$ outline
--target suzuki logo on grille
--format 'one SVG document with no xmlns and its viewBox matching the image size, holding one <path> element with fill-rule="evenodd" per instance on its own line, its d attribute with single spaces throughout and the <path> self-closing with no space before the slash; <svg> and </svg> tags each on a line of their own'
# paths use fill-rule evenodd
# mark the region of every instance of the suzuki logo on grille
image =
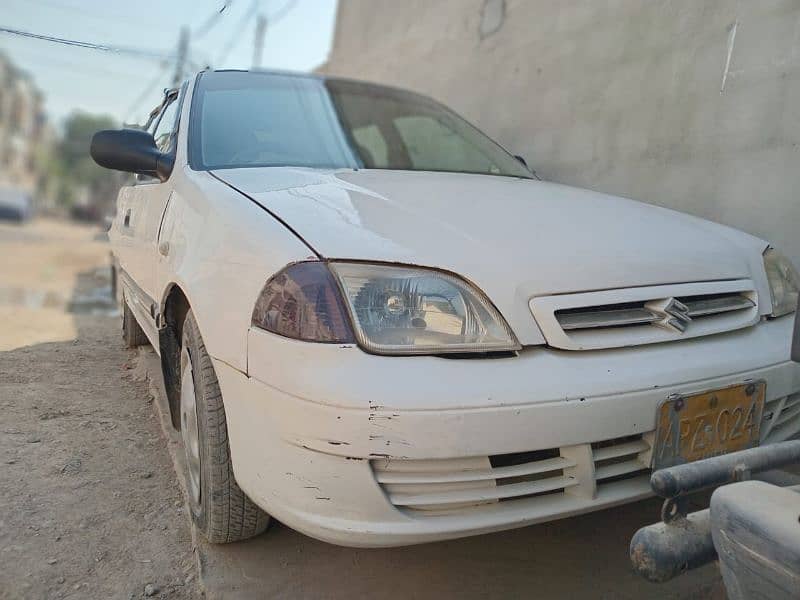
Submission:
<svg viewBox="0 0 800 600">
<path fill-rule="evenodd" d="M 692 319 L 689 315 L 689 308 L 684 304 L 674 298 L 665 299 L 652 301 L 645 304 L 645 308 L 656 316 L 661 318 L 652 324 L 673 331 L 684 332 L 687 328 Z"/>
</svg>

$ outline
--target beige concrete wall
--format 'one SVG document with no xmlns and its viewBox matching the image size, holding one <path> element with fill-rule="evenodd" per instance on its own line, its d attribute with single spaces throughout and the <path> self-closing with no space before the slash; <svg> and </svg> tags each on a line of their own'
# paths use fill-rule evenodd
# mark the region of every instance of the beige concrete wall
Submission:
<svg viewBox="0 0 800 600">
<path fill-rule="evenodd" d="M 800 27 L 800 0 L 376 0 L 340 0 L 334 47 L 323 71 L 409 87 L 444 101 L 516 153 L 522 154 L 543 178 L 649 201 L 729 224 L 768 239 L 800 262 Z"/>
</svg>

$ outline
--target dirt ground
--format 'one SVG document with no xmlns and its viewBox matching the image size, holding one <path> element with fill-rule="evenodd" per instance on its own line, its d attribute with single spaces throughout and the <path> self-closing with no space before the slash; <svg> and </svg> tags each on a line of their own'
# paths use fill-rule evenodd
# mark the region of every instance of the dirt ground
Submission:
<svg viewBox="0 0 800 600">
<path fill-rule="evenodd" d="M 713 564 L 662 586 L 648 584 L 633 574 L 626 551 L 631 536 L 639 526 L 658 520 L 659 502 L 651 500 L 539 526 L 454 541 L 383 550 L 341 548 L 313 540 L 275 522 L 264 536 L 242 543 L 213 547 L 192 534 L 179 483 L 183 457 L 179 437 L 168 425 L 157 357 L 151 349 L 124 350 L 119 333 L 120 321 L 110 297 L 106 270 L 108 247 L 96 228 L 41 221 L 22 227 L 0 225 L 0 598 L 143 598 L 148 593 L 160 598 L 437 598 L 722 598 L 719 572 Z"/>
<path fill-rule="evenodd" d="M 123 349 L 118 318 L 108 291 L 108 248 L 98 228 L 39 221 L 24 226 L 0 225 L 0 598 L 141 598 L 200 598 L 189 520 L 145 379 L 134 367 L 137 353 Z"/>
</svg>

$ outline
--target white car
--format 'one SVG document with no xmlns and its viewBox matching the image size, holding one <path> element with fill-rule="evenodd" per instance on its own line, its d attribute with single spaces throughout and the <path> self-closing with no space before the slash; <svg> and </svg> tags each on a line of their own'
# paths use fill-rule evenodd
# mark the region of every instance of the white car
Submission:
<svg viewBox="0 0 800 600">
<path fill-rule="evenodd" d="M 762 240 L 729 228 L 651 205 L 538 180 L 524 164 L 441 104 L 407 91 L 341 79 L 272 72 L 204 71 L 164 97 L 147 130 L 103 131 L 94 136 L 91 155 L 103 166 L 139 174 L 135 184 L 122 189 L 110 235 L 124 301 L 124 336 L 130 346 L 149 341 L 160 355 L 173 419 L 185 442 L 193 517 L 211 542 L 240 540 L 265 530 L 270 516 L 315 538 L 352 547 L 405 545 L 519 527 L 646 498 L 651 469 L 788 438 L 800 432 L 800 366 L 790 362 L 790 341 L 800 282 L 790 262 Z"/>
</svg>

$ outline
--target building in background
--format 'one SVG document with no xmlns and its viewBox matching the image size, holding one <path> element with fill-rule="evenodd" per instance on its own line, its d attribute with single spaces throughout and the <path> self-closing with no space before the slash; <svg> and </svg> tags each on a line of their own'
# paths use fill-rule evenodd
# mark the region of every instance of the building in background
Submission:
<svg viewBox="0 0 800 600">
<path fill-rule="evenodd" d="M 454 108 L 514 153 L 523 155 L 542 178 L 644 200 L 734 226 L 769 240 L 800 263 L 800 125 L 800 2 L 789 0 L 746 2 L 730 0 L 642 2 L 638 0 L 438 0 L 340 0 L 333 48 L 322 72 L 398 85 L 429 94 Z"/>
<path fill-rule="evenodd" d="M 40 174 L 39 163 L 41 156 L 53 143 L 55 136 L 46 119 L 43 106 L 43 96 L 34 84 L 29 75 L 17 69 L 7 57 L 0 53 L 0 187 L 20 189 L 32 194 L 36 191 L 40 183 Z"/>
</svg>

